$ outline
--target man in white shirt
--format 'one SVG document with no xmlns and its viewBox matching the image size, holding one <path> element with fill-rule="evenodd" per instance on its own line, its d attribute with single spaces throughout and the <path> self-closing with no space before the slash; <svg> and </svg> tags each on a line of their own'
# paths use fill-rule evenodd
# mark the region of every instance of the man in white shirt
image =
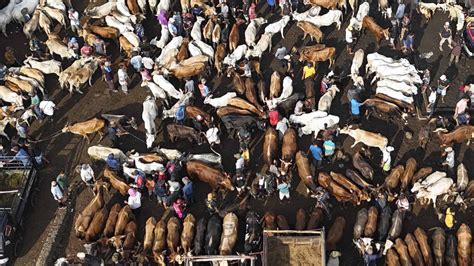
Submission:
<svg viewBox="0 0 474 266">
<path fill-rule="evenodd" d="M 95 175 L 93 171 L 93 170 L 89 164 L 82 164 L 80 172 L 81 180 L 89 186 L 93 185 L 95 181 Z"/>
<path fill-rule="evenodd" d="M 127 201 L 125 201 L 125 204 L 128 204 L 132 211 L 135 215 L 135 217 L 138 217 L 138 213 L 140 209 L 141 205 L 141 193 L 135 188 L 133 187 L 128 190 L 128 192 L 129 196 Z"/>
<path fill-rule="evenodd" d="M 60 208 L 65 208 L 63 201 L 64 201 L 64 196 L 63 192 L 59 186 L 56 181 L 52 181 L 51 184 L 51 192 L 55 200 L 57 201 Z"/>
<path fill-rule="evenodd" d="M 142 63 L 145 68 L 150 71 L 152 71 L 154 66 L 154 60 L 152 58 L 144 56 L 143 58 L 142 56 Z"/>
<path fill-rule="evenodd" d="M 78 12 L 71 8 L 68 12 L 68 17 L 70 21 L 71 29 L 73 32 L 78 33 L 78 31 L 80 28 L 80 23 L 79 16 Z"/>
<path fill-rule="evenodd" d="M 118 75 L 118 81 L 121 87 L 122 91 L 126 94 L 128 94 L 128 82 L 129 78 L 127 72 L 127 70 L 125 64 L 121 63 L 119 66 L 119 69 L 117 73 Z"/>
<path fill-rule="evenodd" d="M 283 136 L 288 128 L 289 122 L 287 118 L 285 116 L 283 119 L 278 122 L 276 126 L 276 130 L 278 131 L 279 135 L 279 136 L 280 141 L 283 137 Z"/>
<path fill-rule="evenodd" d="M 53 121 L 52 117 L 54 114 L 55 109 L 56 111 L 56 106 L 54 102 L 46 100 L 42 101 L 41 101 L 38 106 L 40 110 L 43 114 L 48 116 L 51 117 L 51 122 Z"/>
<path fill-rule="evenodd" d="M 206 133 L 206 137 L 208 141 L 211 146 L 215 144 L 219 145 L 220 143 L 220 139 L 218 135 L 219 133 L 219 131 L 217 127 L 212 127 L 208 129 Z"/>
</svg>

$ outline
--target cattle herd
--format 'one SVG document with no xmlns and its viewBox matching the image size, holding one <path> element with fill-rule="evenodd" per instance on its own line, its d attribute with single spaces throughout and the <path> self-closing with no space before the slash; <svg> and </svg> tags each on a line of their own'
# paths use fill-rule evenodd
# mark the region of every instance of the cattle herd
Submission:
<svg viewBox="0 0 474 266">
<path fill-rule="evenodd" d="M 113 148 L 97 144 L 94 133 L 100 134 L 99 143 L 118 123 L 131 132 L 139 130 L 138 121 L 129 114 L 105 114 L 66 126 L 47 140 L 66 132 L 83 136 L 89 146 L 87 152 L 96 167 L 108 163 L 93 186 L 93 199 L 75 215 L 73 225 L 76 236 L 84 242 L 87 253 L 108 263 L 117 262 L 167 265 L 173 263 L 181 264 L 190 256 L 205 255 L 262 254 L 263 230 L 311 230 L 326 227 L 326 257 L 329 265 L 339 265 L 339 257 L 349 265 L 342 242 L 350 233 L 351 219 L 342 215 L 332 216 L 332 209 L 348 209 L 355 215 L 352 244 L 368 266 L 383 256 L 387 265 L 473 265 L 472 217 L 448 223 L 451 214 L 460 212 L 471 216 L 474 199 L 474 180 L 469 180 L 468 169 L 473 166 L 459 163 L 453 172 L 412 157 L 393 166 L 390 154 L 394 141 L 376 131 L 376 122 L 370 116 L 384 117 L 400 129 L 412 134 L 411 125 L 418 124 L 420 149 L 425 149 L 430 140 L 439 143 L 439 151 L 451 146 L 456 152 L 474 139 L 474 126 L 467 124 L 448 127 L 440 117 L 422 121 L 418 115 L 426 110 L 414 100 L 423 92 L 422 72 L 413 56 L 391 57 L 378 48 L 388 39 L 390 29 L 381 27 L 394 18 L 392 9 L 402 2 L 384 0 L 363 2 L 339 0 L 280 1 L 282 15 L 268 14 L 268 3 L 256 3 L 259 17 L 250 16 L 250 1 L 228 4 L 231 10 L 224 14 L 225 1 L 187 0 L 139 0 L 91 1 L 80 15 L 80 28 L 76 31 L 81 44 L 95 46 L 99 38 L 119 47 L 120 54 L 84 54 L 64 43 L 63 37 L 69 33 L 71 1 L 55 0 L 10 0 L 0 12 L 0 28 L 6 36 L 6 27 L 11 21 L 21 23 L 28 39 L 42 38 L 48 56 L 28 55 L 21 65 L 9 68 L 0 89 L 2 104 L 1 135 L 10 138 L 4 131 L 8 124 L 17 125 L 21 121 L 32 122 L 36 115 L 26 104 L 36 93 L 46 100 L 48 92 L 44 75 L 56 75 L 60 89 L 82 94 L 87 85 L 92 86 L 97 70 L 106 71 L 107 62 L 120 62 L 147 92 L 142 114 L 147 152 L 123 151 L 118 142 Z M 205 198 L 195 198 L 182 217 L 170 202 L 162 217 L 142 217 L 122 201 L 136 184 L 137 171 L 153 178 L 160 172 L 167 172 L 171 163 L 180 169 L 170 174 L 209 184 L 213 196 L 230 203 L 208 210 L 202 206 Z M 309 210 L 296 207 L 294 227 L 279 210 L 260 213 L 251 206 L 278 200 L 273 194 L 283 193 L 281 183 L 288 183 L 292 201 L 297 193 L 315 205 Z M 465 7 L 450 0 L 445 3 L 406 3 L 416 16 L 422 16 L 428 24 L 438 9 L 447 13 L 456 23 L 456 32 L 460 33 L 472 18 L 464 15 Z M 351 54 L 325 43 L 328 35 L 341 30 L 344 20 L 362 38 L 366 32 L 375 37 L 375 51 L 362 47 Z M 368 97 L 359 104 L 366 112 L 362 122 L 352 119 L 347 122 L 333 110 L 342 106 L 346 83 L 350 89 Z M 301 145 L 309 139 L 337 142 L 336 153 L 320 166 L 316 155 Z M 420 223 L 412 233 L 403 228 L 404 223 L 424 218 L 414 211 L 415 206 L 432 207 L 440 222 L 435 228 L 423 228 Z M 283 57 L 278 54 L 293 25 L 300 31 L 304 42 L 313 44 L 286 47 Z M 316 65 L 316 75 L 325 77 L 320 86 L 311 78 L 299 80 L 301 63 Z M 153 59 L 153 67 L 146 76 L 144 68 L 134 69 L 133 58 L 140 54 Z M 245 158 L 244 167 L 234 169 L 229 139 L 239 142 L 238 159 Z M 142 23 L 160 28 L 158 36 L 145 36 L 137 30 Z M 353 59 L 350 66 L 335 66 L 339 55 Z M 185 33 L 182 20 L 189 15 L 193 18 L 191 26 Z M 109 164 L 111 156 L 120 163 L 120 169 L 112 169 Z M 196 145 L 209 149 L 207 153 L 190 152 Z M 353 145 L 342 145 L 341 137 L 347 135 Z M 184 87 L 191 79 L 197 82 L 190 91 Z M 158 143 L 159 127 L 166 137 Z M 108 201 L 115 192 L 120 200 Z M 235 180 L 244 175 L 244 186 Z M 277 121 L 269 114 L 278 111 Z M 138 220 L 147 221 L 141 229 Z"/>
</svg>

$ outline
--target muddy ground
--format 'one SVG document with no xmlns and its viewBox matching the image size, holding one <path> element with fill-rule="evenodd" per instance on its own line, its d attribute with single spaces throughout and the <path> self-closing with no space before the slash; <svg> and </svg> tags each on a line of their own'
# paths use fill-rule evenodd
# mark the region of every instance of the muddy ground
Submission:
<svg viewBox="0 0 474 266">
<path fill-rule="evenodd" d="M 45 238 L 45 230 L 49 222 L 55 217 L 56 205 L 51 196 L 49 188 L 50 181 L 62 170 L 66 170 L 71 180 L 76 181 L 80 179 L 73 170 L 77 164 L 90 161 L 86 152 L 88 145 L 86 141 L 71 134 L 63 134 L 56 138 L 39 144 L 52 163 L 40 170 L 40 179 L 38 184 L 40 191 L 35 208 L 29 208 L 26 212 L 23 234 L 25 241 L 16 264 L 25 265 L 34 264 Z M 59 109 L 55 114 L 53 122 L 33 122 L 32 135 L 37 138 L 49 136 L 59 130 L 66 124 L 86 120 L 103 113 L 125 114 L 136 117 L 141 121 L 141 104 L 147 94 L 146 89 L 138 87 L 138 78 L 134 79 L 133 88 L 128 95 L 117 93 L 108 96 L 103 92 L 107 85 L 100 79 L 99 70 L 94 77 L 94 85 L 84 90 L 84 95 L 75 94 L 71 95 L 58 89 L 57 77 L 47 77 L 47 87 Z M 448 15 L 437 12 L 433 20 L 424 27 L 424 21 L 415 20 L 416 46 L 420 53 L 432 51 L 434 56 L 417 66 L 421 69 L 430 67 L 433 81 L 445 72 L 454 82 L 447 95 L 446 102 L 438 110 L 442 113 L 451 114 L 457 99 L 457 87 L 468 80 L 473 80 L 473 62 L 463 56 L 457 67 L 448 67 L 449 51 L 438 52 L 439 32 Z M 424 151 L 418 148 L 415 139 L 407 140 L 396 124 L 372 116 L 370 121 L 362 120 L 362 128 L 383 134 L 396 149 L 392 154 L 394 165 L 405 162 L 409 157 L 415 157 L 420 167 L 429 166 L 440 168 L 440 150 L 438 140 L 432 140 Z M 352 228 L 357 210 L 364 206 L 343 206 L 332 200 L 332 219 L 325 219 L 323 224 L 327 229 L 335 217 L 342 215 L 347 221 L 343 241 L 337 246 L 342 252 L 342 265 L 353 265 L 362 263 L 352 244 Z M 285 215 L 292 226 L 295 221 L 295 214 L 298 207 L 309 211 L 315 201 L 294 191 L 291 203 L 282 203 L 274 196 L 265 201 L 251 200 L 249 206 L 262 214 L 266 209 Z M 273 56 L 278 43 L 290 48 L 294 46 L 299 47 L 309 43 L 309 39 L 302 40 L 302 31 L 291 21 L 283 40 L 278 33 L 273 37 L 273 50 L 262 57 L 262 70 L 267 81 L 274 70 L 281 70 Z M 344 29 L 347 25 L 347 19 L 339 31 L 333 26 L 324 28 L 324 44 L 336 47 L 338 54 L 336 64 L 337 68 L 346 67 L 353 58 L 344 50 Z M 10 45 L 16 49 L 19 59 L 28 52 L 27 41 L 18 26 L 9 25 L 9 38 L 0 37 L 0 51 L 3 55 L 5 46 Z M 402 235 L 413 230 L 418 226 L 427 229 L 441 225 L 437 220 L 433 211 L 430 207 L 411 219 L 404 222 Z M 83 242 L 77 239 L 74 235 L 71 221 L 69 221 L 69 233 L 64 235 L 58 248 L 55 252 L 58 257 L 75 253 L 81 250 Z M 155 203 L 144 198 L 142 211 L 139 219 L 139 239 L 143 237 L 144 223 L 149 216 L 160 217 L 164 210 Z M 196 181 L 195 186 L 196 203 L 188 209 L 198 217 L 206 214 L 203 200 L 210 189 L 208 185 Z M 232 171 L 234 167 L 233 154 L 238 151 L 237 141 L 225 139 L 217 150 L 222 153 L 225 168 Z M 457 161 L 465 164 L 472 176 L 474 165 L 472 145 L 467 148 L 465 144 L 455 146 Z M 341 117 L 341 127 L 348 118 L 348 105 L 345 94 L 339 93 L 333 102 L 331 113 Z M 257 133 L 252 147 L 251 164 L 254 170 L 260 169 L 262 141 L 261 133 Z M 224 77 L 211 79 L 210 86 L 217 94 L 225 93 L 230 88 L 230 80 Z M 363 48 L 367 54 L 376 51 L 373 36 L 365 33 L 358 42 L 356 49 Z M 144 143 L 130 136 L 124 136 L 122 150 L 134 149 L 141 152 L 146 151 Z M 92 197 L 92 193 L 87 189 L 82 189 L 76 199 L 74 211 L 83 209 Z M 207 144 L 200 147 L 183 142 L 172 145 L 166 141 L 159 144 L 163 147 L 176 147 L 183 150 L 208 151 Z M 150 39 L 159 32 L 159 27 L 154 20 L 148 19 L 145 25 L 145 30 Z M 456 216 L 457 221 L 474 225 L 474 217 L 471 210 Z M 410 117 L 408 128 L 416 134 L 426 121 L 420 121 L 415 117 Z M 294 81 L 295 91 L 304 91 L 300 71 L 302 66 L 297 64 L 296 68 L 297 76 Z M 350 153 L 352 141 L 343 135 L 338 138 L 337 143 Z M 278 19 L 277 15 L 268 16 L 266 5 L 261 1 L 258 6 L 258 15 L 265 15 L 271 21 Z M 119 62 L 118 50 L 114 42 L 109 42 L 109 49 L 115 63 Z M 298 139 L 300 150 L 307 151 L 311 138 L 307 136 Z M 242 251 L 244 226 L 242 222 L 244 216 L 240 216 L 240 236 L 236 251 Z M 388 48 L 385 41 L 378 52 L 388 55 L 400 55 Z M 318 81 L 326 71 L 328 63 L 322 63 L 317 66 Z M 108 196 L 110 205 L 115 202 L 125 200 L 121 196 L 114 194 Z M 141 139 L 145 140 L 143 124 L 138 131 L 131 132 Z M 384 178 L 379 168 L 376 173 L 375 183 L 382 183 Z M 162 120 L 157 120 L 160 130 L 158 142 L 163 142 Z M 346 91 L 350 85 L 346 79 L 337 85 Z M 85 2 L 73 1 L 79 10 L 83 10 Z M 337 166 L 325 165 L 324 170 L 337 170 Z M 292 184 L 293 188 L 298 187 L 299 180 L 295 179 Z M 94 167 L 97 173 L 103 168 L 95 163 Z M 97 144 L 97 135 L 91 144 Z M 388 22 L 380 22 L 384 26 L 388 26 Z M 228 201 L 232 201 L 233 195 L 229 195 Z M 109 140 L 104 140 L 102 144 L 107 145 Z M 378 162 L 379 154 L 374 151 Z"/>
</svg>

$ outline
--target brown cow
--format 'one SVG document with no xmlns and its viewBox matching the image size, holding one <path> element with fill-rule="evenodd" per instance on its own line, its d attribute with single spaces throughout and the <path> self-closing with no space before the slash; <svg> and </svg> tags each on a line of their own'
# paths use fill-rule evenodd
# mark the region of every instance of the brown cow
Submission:
<svg viewBox="0 0 474 266">
<path fill-rule="evenodd" d="M 223 61 L 226 55 L 226 51 L 225 44 L 218 44 L 216 50 L 215 49 L 214 59 L 215 67 L 219 76 L 223 74 Z"/>
<path fill-rule="evenodd" d="M 364 177 L 371 180 L 373 179 L 374 170 L 373 169 L 370 165 L 371 164 L 367 163 L 363 157 L 360 152 L 355 152 L 352 158 L 352 161 L 354 166 L 362 175 Z"/>
<path fill-rule="evenodd" d="M 248 115 L 252 115 L 253 113 L 247 110 L 246 110 L 231 106 L 225 106 L 223 107 L 219 107 L 216 112 L 216 113 L 220 118 L 227 115 L 231 114 Z"/>
<path fill-rule="evenodd" d="M 307 157 L 302 151 L 298 151 L 296 154 L 295 160 L 298 172 L 298 174 L 301 180 L 306 187 L 308 189 L 315 193 L 317 186 L 314 181 L 311 172 L 310 165 L 309 161 Z"/>
<path fill-rule="evenodd" d="M 260 62 L 258 60 L 252 59 L 253 60 L 249 60 L 248 63 L 252 71 L 254 71 L 261 79 L 262 75 L 260 66 Z M 244 71 L 246 63 L 243 61 L 237 65 L 237 66 L 240 71 Z"/>
<path fill-rule="evenodd" d="M 346 221 L 345 221 L 344 217 L 340 216 L 334 220 L 334 222 L 330 228 L 327 235 L 326 242 L 327 250 L 330 251 L 336 250 L 336 246 L 338 242 L 342 239 L 342 237 L 344 234 L 344 230 Z"/>
<path fill-rule="evenodd" d="M 166 223 L 162 220 L 160 220 L 156 225 L 154 231 L 154 241 L 152 250 L 153 252 L 154 261 L 157 263 L 165 265 L 164 264 L 164 257 L 162 253 L 166 248 L 166 236 L 167 238 Z"/>
<path fill-rule="evenodd" d="M 212 33 L 214 28 L 215 16 L 211 16 L 208 20 L 204 27 L 203 27 L 202 31 L 204 39 L 207 43 L 210 43 L 212 40 Z"/>
<path fill-rule="evenodd" d="M 132 211 L 129 205 L 126 205 L 120 210 L 115 228 L 114 235 L 116 236 L 121 235 L 123 234 L 125 230 L 127 225 L 134 217 L 132 213 Z"/>
<path fill-rule="evenodd" d="M 464 198 L 466 199 L 470 199 L 474 198 L 474 180 L 471 180 L 467 185 L 467 186 L 464 192 Z"/>
<path fill-rule="evenodd" d="M 358 200 L 357 196 L 354 194 L 349 193 L 347 190 L 333 181 L 330 175 L 324 172 L 320 172 L 318 175 L 318 183 L 330 193 L 340 202 L 345 202 L 350 201 L 354 204 L 357 204 Z"/>
<path fill-rule="evenodd" d="M 433 265 L 433 260 L 430 246 L 428 242 L 428 239 L 424 230 L 419 227 L 418 226 L 414 232 L 414 235 L 416 239 L 418 244 L 424 261 L 427 266 Z"/>
<path fill-rule="evenodd" d="M 88 134 L 98 132 L 100 136 L 100 138 L 99 143 L 102 139 L 104 135 L 105 134 L 101 131 L 103 130 L 105 126 L 105 121 L 102 119 L 94 118 L 83 122 L 79 122 L 72 125 L 66 125 L 62 130 L 63 133 L 69 132 L 75 134 L 80 135 L 85 138 L 87 139 L 88 143 L 90 143 L 90 139 L 88 138 Z"/>
<path fill-rule="evenodd" d="M 180 66 L 171 69 L 168 71 L 178 79 L 182 79 L 199 75 L 203 73 L 206 69 L 206 64 L 204 63 L 195 63 L 188 65 L 180 67 Z"/>
<path fill-rule="evenodd" d="M 383 37 L 385 40 L 389 40 L 389 35 L 388 28 L 384 29 L 379 26 L 372 17 L 366 15 L 363 19 L 362 24 L 362 28 L 369 29 L 370 32 L 375 36 L 376 40 L 377 47 L 379 46 L 382 39 Z"/>
<path fill-rule="evenodd" d="M 240 108 L 246 110 L 248 110 L 257 115 L 261 118 L 266 118 L 266 114 L 255 107 L 255 106 L 239 97 L 235 97 L 228 100 L 228 105 Z"/>
<path fill-rule="evenodd" d="M 458 248 L 457 246 L 458 258 L 458 265 L 461 266 L 465 266 L 472 265 L 471 258 L 471 252 L 473 252 L 471 249 L 472 235 L 471 230 L 469 226 L 463 223 L 459 228 L 457 232 Z"/>
<path fill-rule="evenodd" d="M 115 226 L 117 222 L 119 213 L 121 209 L 121 207 L 119 203 L 117 203 L 113 205 L 109 213 L 103 234 L 106 237 L 112 237 L 114 234 Z"/>
<path fill-rule="evenodd" d="M 368 211 L 368 217 L 367 222 L 364 229 L 364 236 L 367 237 L 372 237 L 376 230 L 377 224 L 378 211 L 376 207 L 375 206 L 371 206 Z"/>
<path fill-rule="evenodd" d="M 105 204 L 104 197 L 104 190 L 106 186 L 103 182 L 97 182 L 94 188 L 97 191 L 95 196 L 83 210 L 79 214 L 76 220 L 74 228 L 76 232 L 76 236 L 80 238 L 84 237 L 84 235 L 88 228 L 90 223 L 94 216 L 96 212 L 100 210 Z"/>
<path fill-rule="evenodd" d="M 110 183 L 114 189 L 116 189 L 120 194 L 124 196 L 128 195 L 128 190 L 130 189 L 129 185 L 120 178 L 117 174 L 117 173 L 111 170 L 107 167 L 104 170 L 104 175 Z"/>
<path fill-rule="evenodd" d="M 266 211 L 264 215 L 262 219 L 263 219 L 263 223 L 264 229 L 269 230 L 276 230 L 277 228 L 276 221 L 276 217 L 274 213 L 270 211 Z"/>
<path fill-rule="evenodd" d="M 245 96 L 249 102 L 253 104 L 256 108 L 262 112 L 264 111 L 263 107 L 260 105 L 257 99 L 257 93 L 256 95 L 255 85 L 251 78 L 247 78 L 245 81 Z"/>
<path fill-rule="evenodd" d="M 293 128 L 288 128 L 285 132 L 283 136 L 282 147 L 281 164 L 281 168 L 282 172 L 289 173 L 289 169 L 291 165 L 294 161 L 295 155 L 297 151 L 297 134 L 295 129 Z"/>
<path fill-rule="evenodd" d="M 189 142 L 196 142 L 200 144 L 205 142 L 205 136 L 194 128 L 186 126 L 179 124 L 168 124 L 166 128 L 171 142 L 174 142 L 178 139 L 186 138 Z"/>
<path fill-rule="evenodd" d="M 389 191 L 398 187 L 400 181 L 400 177 L 403 173 L 404 171 L 404 167 L 403 165 L 399 165 L 397 166 L 391 170 L 390 174 L 385 178 L 385 181 L 383 186 L 387 188 Z"/>
<path fill-rule="evenodd" d="M 301 208 L 300 207 L 296 213 L 296 219 L 295 230 L 304 230 L 306 223 L 306 213 L 304 209 Z"/>
<path fill-rule="evenodd" d="M 229 35 L 229 41 L 228 39 L 229 45 L 230 52 L 231 51 L 233 51 L 238 45 L 240 37 L 240 29 L 239 31 L 240 25 L 241 25 L 246 21 L 244 20 L 239 18 L 238 17 L 233 25 Z"/>
<path fill-rule="evenodd" d="M 279 230 L 289 230 L 290 228 L 285 216 L 283 215 L 277 215 L 277 226 Z"/>
<path fill-rule="evenodd" d="M 370 201 L 370 197 L 367 192 L 363 191 L 365 190 L 360 190 L 359 188 L 343 175 L 334 172 L 330 172 L 330 175 L 332 179 L 333 180 L 351 193 L 353 193 L 357 196 L 358 200 L 357 201 L 357 205 L 359 205 L 361 201 L 365 200 Z"/>
<path fill-rule="evenodd" d="M 231 255 L 233 251 L 233 249 L 236 243 L 237 239 L 238 221 L 238 217 L 234 213 L 230 212 L 225 215 L 225 216 L 223 220 L 222 229 L 221 242 L 220 240 L 219 253 L 221 255 Z"/>
<path fill-rule="evenodd" d="M 394 246 L 393 246 L 399 255 L 399 258 L 402 265 L 407 266 L 411 266 L 412 264 L 410 256 L 408 252 L 408 249 L 406 244 L 405 243 L 401 238 L 397 238 L 395 241 L 395 242 Z"/>
<path fill-rule="evenodd" d="M 263 152 L 263 160 L 266 164 L 267 165 L 271 165 L 276 157 L 277 156 L 278 142 L 278 134 L 276 130 L 272 127 L 268 127 L 266 131 L 264 136 L 263 149 L 262 154 Z"/>
<path fill-rule="evenodd" d="M 265 98 L 266 99 L 269 92 L 268 91 L 268 87 L 267 89 L 266 84 L 264 80 L 262 79 L 260 79 L 257 84 L 258 90 L 258 96 L 261 102 L 265 102 Z"/>
<path fill-rule="evenodd" d="M 19 74 L 29 77 L 30 77 L 36 80 L 44 87 L 45 80 L 44 75 L 40 70 L 33 68 L 24 66 L 19 68 Z"/>
<path fill-rule="evenodd" d="M 188 58 L 189 58 L 188 46 L 189 42 L 189 38 L 183 38 L 183 40 L 180 47 L 177 55 L 176 56 L 177 61 L 180 62 Z"/>
<path fill-rule="evenodd" d="M 397 253 L 394 249 L 389 249 L 387 253 L 386 260 L 386 265 L 389 266 L 401 266 L 399 257 Z"/>
<path fill-rule="evenodd" d="M 153 217 L 149 217 L 146 222 L 145 227 L 145 234 L 143 242 L 143 250 L 144 254 L 147 254 L 148 252 L 152 247 L 154 243 L 154 231 L 156 224 L 157 220 Z"/>
<path fill-rule="evenodd" d="M 306 21 L 298 21 L 296 25 L 303 31 L 304 35 L 303 39 L 305 39 L 308 34 L 312 40 L 315 39 L 317 43 L 320 43 L 322 41 L 323 35 L 322 31 L 316 26 L 310 22 Z"/>
<path fill-rule="evenodd" d="M 366 115 L 367 119 L 368 119 L 373 112 L 380 114 L 380 113 L 384 113 L 388 115 L 389 119 L 398 118 L 402 119 L 405 125 L 407 122 L 406 120 L 407 114 L 402 111 L 396 104 L 381 99 L 375 98 L 370 98 L 366 100 L 361 104 L 367 107 L 365 115 Z"/>
<path fill-rule="evenodd" d="M 124 251 L 130 251 L 134 248 L 136 240 L 136 236 L 137 226 L 136 222 L 133 220 L 132 219 L 127 225 L 125 229 L 125 238 L 123 243 L 123 247 L 122 247 Z"/>
<path fill-rule="evenodd" d="M 133 44 L 130 43 L 126 37 L 122 36 L 119 37 L 120 50 L 122 53 L 122 50 L 125 54 L 127 58 L 131 58 L 132 56 L 133 51 L 134 47 Z"/>
<path fill-rule="evenodd" d="M 202 162 L 198 161 L 191 160 L 186 163 L 186 169 L 188 174 L 193 176 L 197 176 L 202 182 L 206 182 L 210 185 L 213 190 L 219 187 L 233 191 L 234 189 L 230 178 L 219 170 L 212 167 Z"/>
<path fill-rule="evenodd" d="M 227 75 L 228 77 L 232 77 L 232 84 L 234 88 L 238 95 L 242 95 L 244 94 L 246 90 L 245 83 L 243 79 L 235 69 L 231 67 L 228 67 L 227 70 Z"/>
<path fill-rule="evenodd" d="M 308 223 L 306 227 L 307 230 L 311 230 L 316 229 L 318 228 L 320 223 L 323 219 L 323 211 L 321 208 L 317 208 L 310 214 L 309 218 Z"/>
<path fill-rule="evenodd" d="M 282 83 L 280 74 L 276 71 L 274 71 L 271 76 L 270 85 L 269 99 L 273 99 L 279 97 L 280 94 L 282 89 Z"/>
<path fill-rule="evenodd" d="M 167 245 L 168 249 L 170 253 L 169 258 L 170 256 L 170 263 L 174 262 L 177 254 L 178 248 L 180 242 L 181 230 L 182 230 L 181 225 L 178 218 L 176 217 L 172 217 L 168 220 L 167 227 L 167 239 L 166 237 Z"/>
<path fill-rule="evenodd" d="M 413 176 L 411 180 L 411 184 L 413 185 L 415 183 L 420 179 L 421 179 L 432 173 L 433 171 L 432 167 L 426 167 L 419 169 Z"/>
<path fill-rule="evenodd" d="M 323 62 L 329 60 L 329 67 L 331 67 L 334 63 L 335 59 L 336 49 L 333 47 L 325 47 L 325 48 L 318 51 L 316 51 L 309 53 L 300 52 L 299 62 L 300 61 L 301 62 L 305 61 L 312 62 L 314 66 L 317 62 Z"/>
<path fill-rule="evenodd" d="M 89 31 L 85 28 L 82 28 L 82 30 L 80 30 L 78 35 L 84 39 L 85 43 L 86 43 L 89 45 L 93 45 L 95 40 L 97 37 L 96 35 Z M 121 51 L 122 49 L 122 44 L 120 41 Z M 119 38 L 123 38 L 127 39 L 126 38 L 122 36 Z"/>
<path fill-rule="evenodd" d="M 437 227 L 433 229 L 435 230 L 432 235 L 432 247 L 435 260 L 437 266 L 438 265 L 439 266 L 444 265 L 444 258 L 446 247 L 446 238 L 444 230 L 440 227 Z"/>
<path fill-rule="evenodd" d="M 195 217 L 191 214 L 189 214 L 191 213 L 187 214 L 183 222 L 183 230 L 181 236 L 181 245 L 185 254 L 188 254 L 191 250 L 192 245 L 194 238 L 195 233 L 196 221 Z"/>
<path fill-rule="evenodd" d="M 345 0 L 304 0 L 304 4 L 307 5 L 309 4 L 315 6 L 320 6 L 324 7 L 328 9 L 334 9 L 337 7 L 344 8 L 345 10 L 346 6 Z"/>
<path fill-rule="evenodd" d="M 90 25 L 86 24 L 85 27 L 91 31 L 91 32 L 96 34 L 103 38 L 116 40 L 120 35 L 120 33 L 118 29 L 112 27 L 102 26 Z"/>
<path fill-rule="evenodd" d="M 470 141 L 474 138 L 474 126 L 467 125 L 463 125 L 455 129 L 454 131 L 447 133 L 447 130 L 445 129 L 440 128 L 435 130 L 434 132 L 439 134 L 438 135 L 441 146 L 445 147 L 447 146 L 451 146 L 456 143 L 462 143 L 466 140 L 468 146 L 470 145 Z"/>
<path fill-rule="evenodd" d="M 424 266 L 424 262 L 422 256 L 422 254 L 419 248 L 418 244 L 416 240 L 413 236 L 412 234 L 408 233 L 405 237 L 405 242 L 408 248 L 408 251 L 413 263 L 417 266 Z"/>
<path fill-rule="evenodd" d="M 188 105 L 185 109 L 186 117 L 190 119 L 196 118 L 199 114 L 203 119 L 203 121 L 208 127 L 211 125 L 212 121 L 212 117 L 206 112 L 200 108 L 195 106 Z"/>
<path fill-rule="evenodd" d="M 411 182 L 411 180 L 414 174 L 417 167 L 417 163 L 415 159 L 413 158 L 409 158 L 406 163 L 404 171 L 400 178 L 401 186 L 401 190 L 404 191 Z"/>
<path fill-rule="evenodd" d="M 97 241 L 104 229 L 107 220 L 108 214 L 108 210 L 104 207 L 99 211 L 95 213 L 93 218 L 85 234 L 85 239 L 86 243 L 90 243 L 96 241 Z"/>
<path fill-rule="evenodd" d="M 415 112 L 415 109 L 413 104 L 409 104 L 397 99 L 391 97 L 383 94 L 375 94 L 375 96 L 376 98 L 384 100 L 388 102 L 396 104 L 399 108 L 403 109 L 405 112 L 409 112 L 411 113 Z"/>
<path fill-rule="evenodd" d="M 142 12 L 141 11 L 138 5 L 137 0 L 127 0 L 126 2 L 129 10 L 132 15 L 138 15 Z"/>
</svg>

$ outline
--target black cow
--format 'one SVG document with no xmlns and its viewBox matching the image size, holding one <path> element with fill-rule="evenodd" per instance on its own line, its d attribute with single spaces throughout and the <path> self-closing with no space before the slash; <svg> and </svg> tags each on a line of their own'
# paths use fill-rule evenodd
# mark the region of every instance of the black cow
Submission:
<svg viewBox="0 0 474 266">
<path fill-rule="evenodd" d="M 261 240 L 262 242 L 262 236 L 263 230 L 260 222 L 261 218 L 260 217 L 255 211 L 249 211 L 246 217 L 246 231 L 244 249 L 246 253 L 249 253 L 253 251 L 257 251 L 260 250 Z"/>
<path fill-rule="evenodd" d="M 222 229 L 222 222 L 220 218 L 217 214 L 214 214 L 210 219 L 207 225 L 207 229 L 205 241 L 205 251 L 207 255 L 218 255 L 218 251 L 221 237 Z"/>
<path fill-rule="evenodd" d="M 221 121 L 222 121 L 227 131 L 230 136 L 235 136 L 236 131 L 243 128 L 250 132 L 252 132 L 257 128 L 261 130 L 265 130 L 265 122 L 262 121 L 252 116 L 244 115 L 231 114 L 221 117 Z"/>
<path fill-rule="evenodd" d="M 278 108 L 287 116 L 294 111 L 295 106 L 296 104 L 299 100 L 303 100 L 305 97 L 304 93 L 299 92 L 293 94 L 289 97 L 280 103 L 278 104 Z"/>
<path fill-rule="evenodd" d="M 197 256 L 198 255 L 202 255 L 203 251 L 203 248 L 206 234 L 207 220 L 204 216 L 198 221 L 196 229 L 196 235 L 194 241 L 194 250 L 193 254 Z"/>
</svg>

